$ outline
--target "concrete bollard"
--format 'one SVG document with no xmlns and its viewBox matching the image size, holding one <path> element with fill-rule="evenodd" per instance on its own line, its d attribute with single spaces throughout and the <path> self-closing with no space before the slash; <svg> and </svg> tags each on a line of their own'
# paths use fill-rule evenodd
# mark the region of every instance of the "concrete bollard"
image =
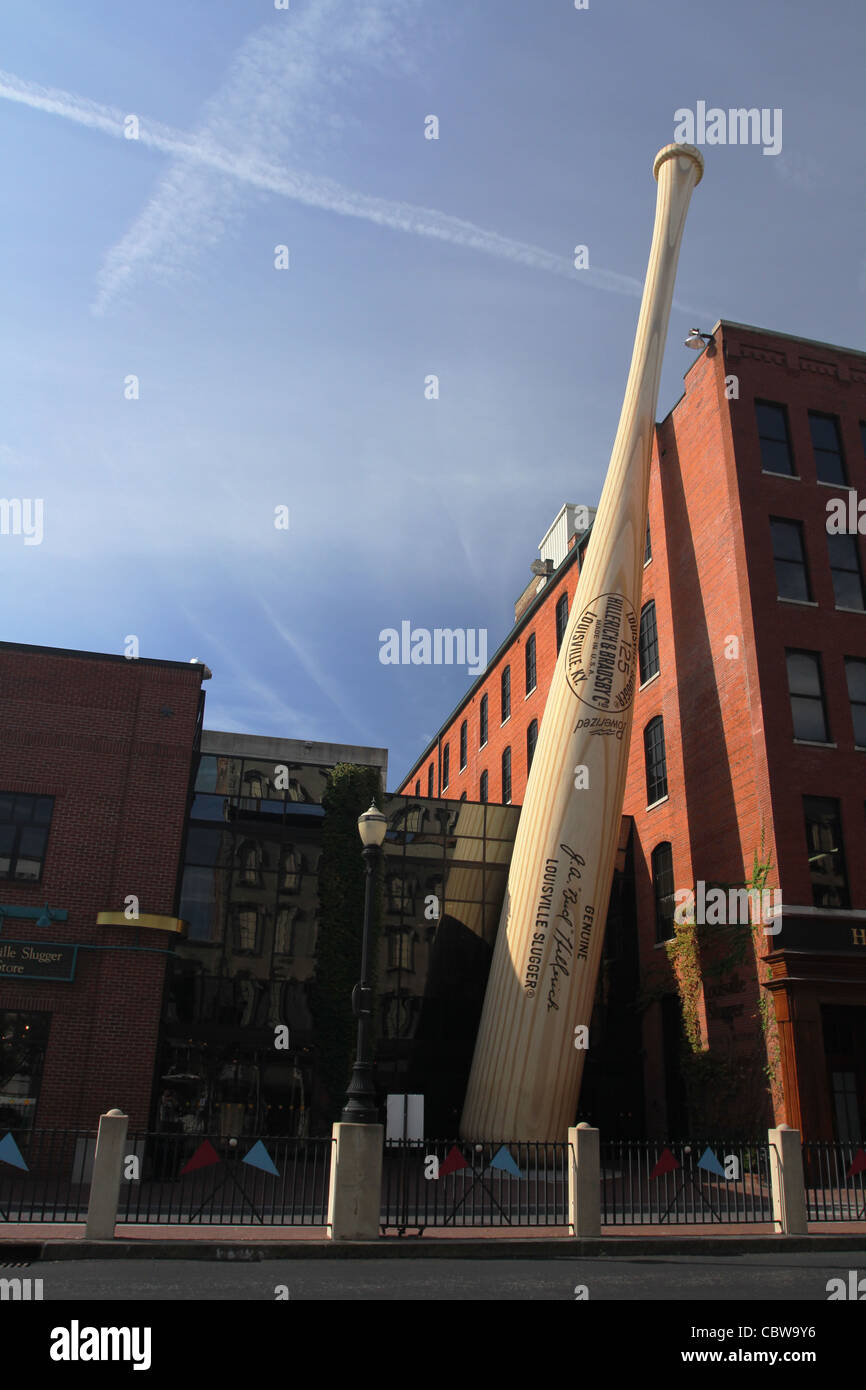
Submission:
<svg viewBox="0 0 866 1390">
<path fill-rule="evenodd" d="M 783 1124 L 768 1131 L 768 1139 L 770 1146 L 770 1173 L 773 1219 L 781 1233 L 793 1235 L 808 1234 L 808 1226 L 800 1131 Z"/>
<path fill-rule="evenodd" d="M 600 1148 L 600 1131 L 583 1122 L 568 1130 L 569 1153 L 568 1170 L 568 1221 L 572 1235 L 583 1238 L 599 1237 L 601 1233 Z"/>
<path fill-rule="evenodd" d="M 114 1238 L 120 1185 L 128 1123 L 128 1116 L 116 1108 L 100 1116 L 93 1166 L 87 1217 L 86 1234 L 88 1239 L 109 1240 Z"/>
<path fill-rule="evenodd" d="M 328 1209 L 328 1236 L 334 1240 L 375 1240 L 379 1237 L 380 1223 L 384 1130 L 382 1125 L 337 1122 L 333 1127 L 334 1145 L 331 1164 Z"/>
</svg>

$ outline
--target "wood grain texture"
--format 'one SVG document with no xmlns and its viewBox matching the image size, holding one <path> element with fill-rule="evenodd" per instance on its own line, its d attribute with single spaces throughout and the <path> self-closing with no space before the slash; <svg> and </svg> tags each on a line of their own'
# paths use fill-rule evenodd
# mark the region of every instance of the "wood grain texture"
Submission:
<svg viewBox="0 0 866 1390">
<path fill-rule="evenodd" d="M 695 147 L 671 144 L 658 153 L 652 169 L 658 183 L 654 230 L 628 382 L 607 476 L 547 699 L 519 823 L 461 1125 L 461 1137 L 474 1140 L 563 1140 L 577 1110 L 585 1052 L 574 1047 L 576 1027 L 590 1024 L 619 833 L 638 671 L 637 647 L 649 477 L 658 388 L 680 245 L 691 193 L 703 174 L 703 159 Z"/>
</svg>

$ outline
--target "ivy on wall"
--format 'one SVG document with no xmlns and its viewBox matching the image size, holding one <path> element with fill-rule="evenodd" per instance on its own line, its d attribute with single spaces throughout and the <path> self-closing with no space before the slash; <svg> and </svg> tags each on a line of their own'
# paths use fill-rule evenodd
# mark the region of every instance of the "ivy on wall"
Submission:
<svg viewBox="0 0 866 1390">
<path fill-rule="evenodd" d="M 687 920 L 674 923 L 674 937 L 664 944 L 681 1002 L 684 1041 L 681 1064 L 691 1129 L 698 1135 L 721 1129 L 733 1138 L 737 1124 L 732 1112 L 754 1110 L 768 1094 L 777 1107 L 780 1095 L 778 1032 L 769 993 L 761 986 L 770 973 L 762 958 L 763 922 L 731 923 L 724 926 L 697 924 L 693 911 Z M 758 1012 L 763 1040 L 762 1053 L 751 1061 L 741 1054 L 724 1056 L 705 1046 L 699 1011 L 704 979 L 724 976 L 746 962 L 752 952 L 754 958 Z M 743 885 L 725 885 L 762 893 L 767 889 L 773 865 L 770 857 L 765 854 L 765 836 L 762 828 L 760 851 L 754 850 L 751 878 Z M 669 992 L 664 984 L 657 983 L 643 993 L 643 1006 Z M 751 1105 L 745 1104 L 747 1090 L 753 1090 L 756 1070 L 767 1079 Z"/>
<path fill-rule="evenodd" d="M 366 867 L 356 821 L 374 800 L 381 805 L 380 774 L 376 769 L 344 763 L 333 768 L 321 801 L 325 812 L 322 829 L 322 849 L 318 878 L 319 918 L 315 974 L 308 990 L 317 1050 L 317 1071 L 322 1090 L 315 1107 L 314 1126 L 321 1130 L 340 1117 L 355 1056 L 357 1021 L 352 1011 L 352 990 L 360 978 L 366 875 Z M 382 915 L 382 856 L 377 881 L 374 885 L 370 943 L 370 976 L 373 987 L 373 1035 L 377 1013 L 376 983 Z"/>
</svg>

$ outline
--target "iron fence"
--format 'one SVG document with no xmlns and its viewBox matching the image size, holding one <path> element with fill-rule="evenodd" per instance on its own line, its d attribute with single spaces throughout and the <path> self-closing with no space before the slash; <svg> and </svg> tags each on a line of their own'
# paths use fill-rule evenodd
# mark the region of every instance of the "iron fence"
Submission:
<svg viewBox="0 0 866 1390">
<path fill-rule="evenodd" d="M 395 1230 L 400 1236 L 411 1228 L 422 1234 L 426 1227 L 531 1226 L 548 1228 L 568 1224 L 568 1143 L 493 1142 L 465 1143 L 458 1141 L 426 1140 L 387 1142 L 383 1157 L 383 1181 L 380 1220 L 382 1234 Z"/>
<path fill-rule="evenodd" d="M 773 1219 L 770 1183 L 770 1145 L 766 1142 L 732 1143 L 728 1141 L 666 1144 L 658 1141 L 615 1141 L 601 1144 L 601 1225 L 771 1223 Z"/>
<path fill-rule="evenodd" d="M 95 1130 L 34 1129 L 7 1131 L 0 1139 L 0 1222 L 79 1222 L 87 1220 L 93 1149 L 96 1137 Z"/>
<path fill-rule="evenodd" d="M 808 1141 L 802 1145 L 807 1214 L 807 1220 L 814 1222 L 831 1222 L 866 1219 L 866 1153 L 862 1144 L 849 1142 Z"/>
<path fill-rule="evenodd" d="M 198 1134 L 141 1133 L 127 1137 L 117 1219 L 119 1224 L 162 1224 L 319 1226 L 326 1225 L 332 1143 L 330 1138 L 289 1138 L 269 1136 L 238 1138 Z"/>
</svg>

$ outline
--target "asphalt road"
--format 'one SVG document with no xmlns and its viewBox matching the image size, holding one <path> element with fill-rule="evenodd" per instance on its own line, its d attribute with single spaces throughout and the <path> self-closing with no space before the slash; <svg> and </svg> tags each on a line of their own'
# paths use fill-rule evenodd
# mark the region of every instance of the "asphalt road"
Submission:
<svg viewBox="0 0 866 1390">
<path fill-rule="evenodd" d="M 575 1301 L 575 1286 L 586 1286 L 589 1301 L 721 1301 L 747 1298 L 758 1303 L 828 1301 L 827 1281 L 840 1278 L 848 1282 L 850 1269 L 866 1279 L 866 1243 L 855 1252 L 722 1256 L 672 1256 L 472 1260 L 443 1258 L 270 1260 L 239 1265 L 219 1261 L 149 1260 L 82 1260 L 35 1263 L 26 1268 L 0 1268 L 0 1276 L 42 1278 L 44 1300 L 74 1304 L 76 1300 L 133 1301 L 275 1301 L 281 1285 L 291 1301 Z"/>
</svg>

